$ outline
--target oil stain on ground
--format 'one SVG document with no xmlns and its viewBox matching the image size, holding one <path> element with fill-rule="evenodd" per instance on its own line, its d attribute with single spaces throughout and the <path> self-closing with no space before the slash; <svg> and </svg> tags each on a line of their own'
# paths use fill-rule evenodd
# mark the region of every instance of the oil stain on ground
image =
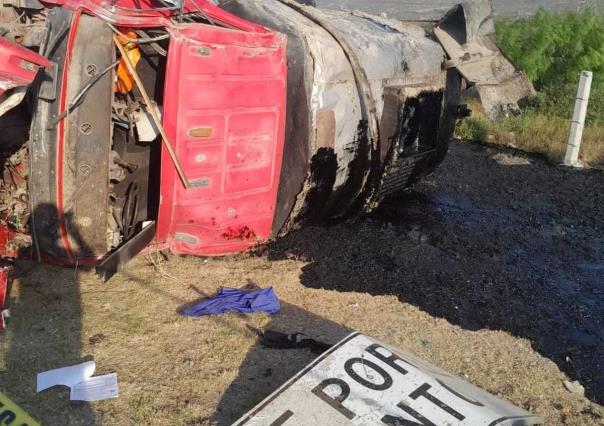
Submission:
<svg viewBox="0 0 604 426">
<path fill-rule="evenodd" d="M 466 143 L 455 143 L 445 164 L 432 176 L 410 191 L 386 203 L 368 219 L 344 223 L 328 228 L 306 229 L 277 244 L 276 257 L 280 250 L 291 250 L 310 262 L 303 270 L 301 282 L 309 287 L 369 293 L 373 295 L 397 295 L 401 301 L 415 305 L 433 316 L 443 318 L 468 330 L 502 330 L 530 340 L 537 351 L 557 364 L 561 370 L 584 385 L 589 398 L 600 403 L 604 400 L 604 215 L 604 174 L 596 171 L 570 169 L 544 163 L 537 159 L 518 166 L 506 166 L 497 163 L 488 148 Z"/>
</svg>

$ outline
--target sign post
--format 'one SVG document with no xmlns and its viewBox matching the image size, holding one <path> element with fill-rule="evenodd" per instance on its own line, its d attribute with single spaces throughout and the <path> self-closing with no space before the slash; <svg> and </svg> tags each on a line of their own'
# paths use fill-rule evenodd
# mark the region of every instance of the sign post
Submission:
<svg viewBox="0 0 604 426">
<path fill-rule="evenodd" d="M 564 163 L 565 166 L 578 167 L 578 160 L 582 139 L 591 88 L 593 73 L 589 71 L 582 71 L 580 78 L 579 85 L 571 125 L 567 148 Z"/>
</svg>

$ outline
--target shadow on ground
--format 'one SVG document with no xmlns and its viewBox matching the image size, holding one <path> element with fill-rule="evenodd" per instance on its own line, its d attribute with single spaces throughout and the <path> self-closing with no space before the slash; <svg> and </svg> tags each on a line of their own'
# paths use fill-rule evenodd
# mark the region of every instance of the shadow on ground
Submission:
<svg viewBox="0 0 604 426">
<path fill-rule="evenodd" d="M 294 255 L 310 262 L 302 271 L 301 282 L 307 287 L 385 295 L 397 295 L 402 302 L 413 304 L 430 314 L 470 330 L 486 329 L 506 331 L 517 336 L 530 339 L 535 350 L 554 361 L 567 375 L 583 384 L 590 399 L 600 403 L 604 402 L 604 193 L 604 173 L 569 169 L 547 164 L 538 159 L 518 160 L 514 153 L 505 153 L 469 143 L 454 143 L 447 161 L 435 175 L 416 186 L 414 190 L 386 203 L 369 218 L 322 228 L 309 228 L 283 239 L 269 248 L 269 258 L 278 259 Z"/>
<path fill-rule="evenodd" d="M 40 268 L 37 263 L 25 261 L 17 262 L 15 272 L 17 281 L 13 286 L 8 302 L 11 312 L 11 320 L 5 335 L 0 335 L 0 346 L 5 352 L 0 359 L 4 359 L 4 369 L 0 369 L 0 390 L 15 402 L 41 424 L 54 425 L 91 425 L 96 423 L 96 416 L 88 403 L 69 400 L 69 388 L 62 386 L 57 386 L 36 394 L 36 378 L 38 373 L 52 369 L 68 366 L 91 360 L 91 357 L 82 357 L 82 318 L 79 276 L 78 269 L 54 267 Z M 82 251 L 88 250 L 78 235 L 70 235 L 79 242 Z M 53 206 L 43 205 L 42 209 L 54 209 L 56 218 L 56 210 Z M 65 220 L 69 221 L 70 217 L 66 215 Z"/>
<path fill-rule="evenodd" d="M 223 395 L 215 412 L 211 419 L 215 424 L 224 425 L 231 424 L 258 404 L 315 359 L 319 356 L 308 349 L 290 349 L 282 350 L 265 348 L 258 342 L 247 354 L 245 360 L 240 367 L 239 375 Z M 273 317 L 265 329 L 289 334 L 299 332 L 325 343 L 335 344 L 352 332 L 341 325 L 311 313 L 288 303 L 281 303 L 281 312 Z"/>
</svg>

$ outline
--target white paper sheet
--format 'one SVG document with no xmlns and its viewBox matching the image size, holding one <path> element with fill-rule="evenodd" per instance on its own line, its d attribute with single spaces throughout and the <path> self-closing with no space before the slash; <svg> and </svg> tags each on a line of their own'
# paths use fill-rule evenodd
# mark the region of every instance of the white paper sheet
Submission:
<svg viewBox="0 0 604 426">
<path fill-rule="evenodd" d="M 44 390 L 57 385 L 72 386 L 84 381 L 92 376 L 95 370 L 95 361 L 90 361 L 78 365 L 51 370 L 38 374 L 37 379 L 37 392 L 40 392 Z"/>
<path fill-rule="evenodd" d="M 112 373 L 106 375 L 94 377 L 88 379 L 71 387 L 70 400 L 91 401 L 97 401 L 112 398 L 118 398 L 117 373 Z"/>
</svg>

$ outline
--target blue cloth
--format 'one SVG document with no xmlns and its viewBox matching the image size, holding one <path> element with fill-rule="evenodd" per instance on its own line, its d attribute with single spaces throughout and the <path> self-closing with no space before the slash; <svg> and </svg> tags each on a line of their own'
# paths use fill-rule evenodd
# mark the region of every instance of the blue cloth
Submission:
<svg viewBox="0 0 604 426">
<path fill-rule="evenodd" d="M 209 315 L 227 313 L 227 312 L 250 313 L 265 312 L 270 314 L 274 314 L 280 311 L 280 304 L 272 287 L 271 288 L 254 291 L 247 291 L 238 289 L 226 288 L 222 288 L 217 296 L 206 299 L 191 307 L 181 311 L 181 315 L 186 316 L 199 317 Z"/>
</svg>

